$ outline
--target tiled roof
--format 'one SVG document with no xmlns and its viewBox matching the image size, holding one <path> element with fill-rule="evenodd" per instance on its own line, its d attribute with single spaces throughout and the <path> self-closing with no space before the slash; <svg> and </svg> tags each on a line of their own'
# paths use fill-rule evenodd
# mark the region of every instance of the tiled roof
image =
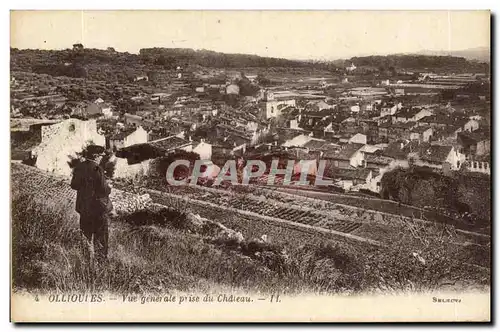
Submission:
<svg viewBox="0 0 500 332">
<path fill-rule="evenodd" d="M 349 143 L 337 153 L 328 151 L 325 153 L 324 158 L 338 160 L 350 160 L 350 159 L 354 154 L 355 153 L 364 146 L 364 144 L 350 143 Z"/>
<path fill-rule="evenodd" d="M 403 108 L 403 109 L 396 113 L 396 117 L 400 117 L 408 119 L 414 116 L 422 110 L 418 108 Z"/>
<path fill-rule="evenodd" d="M 131 119 L 133 119 L 142 120 L 142 117 L 137 115 L 126 113 L 125 113 L 124 117 Z"/>
<path fill-rule="evenodd" d="M 307 148 L 313 150 L 318 150 L 322 148 L 327 142 L 323 140 L 319 140 L 313 139 L 303 145 L 304 148 Z"/>
<path fill-rule="evenodd" d="M 331 118 L 332 122 L 336 123 L 340 123 L 344 121 L 346 119 L 350 117 L 348 114 L 344 113 L 334 113 Z"/>
<path fill-rule="evenodd" d="M 393 124 L 390 122 L 386 122 L 379 124 L 379 126 L 377 127 L 382 128 L 389 128 L 393 127 Z"/>
<path fill-rule="evenodd" d="M 121 140 L 125 138 L 131 134 L 131 133 L 135 132 L 136 129 L 134 128 L 128 128 L 114 134 L 109 138 L 112 140 Z"/>
<path fill-rule="evenodd" d="M 299 114 L 299 112 L 298 108 L 289 105 L 281 110 L 282 114 L 282 116 L 295 116 Z"/>
<path fill-rule="evenodd" d="M 165 155 L 165 151 L 156 147 L 155 147 L 148 143 L 144 143 L 140 144 L 137 144 L 126 147 L 119 149 L 116 153 L 116 157 L 121 158 L 126 158 L 129 164 L 132 164 L 144 161 L 145 160 L 157 158 Z"/>
<path fill-rule="evenodd" d="M 301 129 L 281 128 L 277 128 L 277 133 L 280 140 L 280 141 L 284 142 L 293 138 L 301 134 L 308 135 L 311 133 L 309 131 L 305 131 Z"/>
<path fill-rule="evenodd" d="M 418 133 L 422 133 L 432 128 L 428 126 L 419 126 L 414 128 L 410 131 L 413 132 Z"/>
<path fill-rule="evenodd" d="M 381 147 L 373 145 L 368 145 L 368 144 L 364 146 L 363 147 L 360 151 L 368 154 L 372 154 L 379 150 L 381 150 Z"/>
<path fill-rule="evenodd" d="M 389 126 L 391 128 L 408 129 L 410 129 L 416 125 L 416 123 L 414 122 L 408 122 L 406 123 L 395 123 Z"/>
<path fill-rule="evenodd" d="M 328 175 L 334 178 L 358 180 L 366 180 L 366 179 L 372 170 L 367 168 L 355 168 L 349 169 L 335 168 L 331 168 Z"/>
<path fill-rule="evenodd" d="M 97 105 L 93 103 L 89 104 L 82 110 L 84 114 L 91 115 L 99 114 L 102 112 L 100 107 Z"/>
<path fill-rule="evenodd" d="M 322 100 L 321 100 L 317 102 L 311 102 L 316 104 L 314 105 L 317 106 L 320 110 L 323 109 L 331 109 L 335 108 L 335 105 L 331 105 Z"/>
<path fill-rule="evenodd" d="M 420 119 L 419 122 L 428 123 L 444 124 L 449 125 L 458 126 L 462 126 L 470 120 L 468 118 L 464 118 L 453 116 L 446 116 L 440 115 L 442 116 L 431 115 L 433 116 L 427 116 Z"/>
<path fill-rule="evenodd" d="M 153 146 L 167 151 L 172 149 L 179 148 L 185 146 L 189 144 L 189 140 L 188 142 L 187 140 L 174 136 L 163 139 L 162 139 L 148 143 Z"/>
<path fill-rule="evenodd" d="M 419 154 L 421 160 L 429 161 L 435 163 L 440 163 L 444 162 L 449 154 L 453 147 L 452 146 L 430 145 L 432 146 L 422 148 Z"/>
<path fill-rule="evenodd" d="M 491 140 L 491 135 L 489 131 L 483 130 L 475 130 L 477 131 L 469 132 L 460 132 L 458 135 L 462 137 L 466 137 L 467 139 L 472 140 L 476 142 L 479 142 L 487 140 Z"/>
<path fill-rule="evenodd" d="M 421 146 L 428 146 L 428 144 L 421 144 L 417 141 L 403 142 L 405 141 L 395 141 L 397 142 L 390 143 L 388 147 L 382 151 L 382 155 L 396 159 L 406 159 L 407 155 L 412 152 L 417 152 Z M 403 144 L 403 147 L 400 145 Z"/>
<path fill-rule="evenodd" d="M 390 157 L 372 154 L 366 154 L 365 157 L 366 162 L 380 165 L 388 165 L 395 159 Z"/>
<path fill-rule="evenodd" d="M 320 148 L 320 150 L 325 152 L 329 152 L 334 153 L 332 152 L 339 151 L 341 148 L 341 146 L 337 144 L 333 143 L 328 143 L 324 145 Z"/>
</svg>

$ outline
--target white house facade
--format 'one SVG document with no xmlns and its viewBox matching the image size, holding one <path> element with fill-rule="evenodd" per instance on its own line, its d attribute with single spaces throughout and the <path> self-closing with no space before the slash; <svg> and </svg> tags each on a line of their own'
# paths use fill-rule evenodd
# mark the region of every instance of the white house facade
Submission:
<svg viewBox="0 0 500 332">
<path fill-rule="evenodd" d="M 33 150 L 33 154 L 37 157 L 36 166 L 41 169 L 63 175 L 70 176 L 71 170 L 68 164 L 69 156 L 76 156 L 76 153 L 81 152 L 85 146 L 90 143 L 98 145 L 105 146 L 105 136 L 98 134 L 96 120 L 89 120 L 85 121 L 71 118 L 55 124 L 42 127 L 42 140 L 39 146 Z"/>
</svg>

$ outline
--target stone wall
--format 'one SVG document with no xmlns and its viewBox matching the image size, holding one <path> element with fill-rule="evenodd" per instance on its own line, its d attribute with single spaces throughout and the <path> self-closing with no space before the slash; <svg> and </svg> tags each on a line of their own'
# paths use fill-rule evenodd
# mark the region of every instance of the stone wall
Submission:
<svg viewBox="0 0 500 332">
<path fill-rule="evenodd" d="M 490 175 L 491 171 L 491 166 L 488 162 L 476 161 L 467 161 L 466 164 L 466 169 L 471 172 L 477 172 Z"/>
<path fill-rule="evenodd" d="M 116 162 L 115 169 L 114 178 L 131 178 L 140 177 L 145 175 L 149 173 L 150 165 L 151 160 L 147 160 L 140 163 L 129 165 L 127 159 L 121 158 L 116 158 Z"/>
<path fill-rule="evenodd" d="M 140 125 L 136 130 L 125 138 L 125 141 L 123 146 L 126 147 L 136 144 L 147 143 L 148 139 L 148 134 Z"/>
<path fill-rule="evenodd" d="M 34 149 L 33 153 L 37 156 L 36 166 L 41 169 L 58 174 L 67 176 L 71 176 L 71 170 L 68 164 L 69 156 L 75 156 L 77 152 L 82 151 L 83 147 L 90 142 L 99 145 L 105 146 L 105 137 L 98 134 L 95 120 L 84 121 L 76 119 L 69 119 L 56 124 L 42 127 L 42 141 L 40 145 Z"/>
</svg>

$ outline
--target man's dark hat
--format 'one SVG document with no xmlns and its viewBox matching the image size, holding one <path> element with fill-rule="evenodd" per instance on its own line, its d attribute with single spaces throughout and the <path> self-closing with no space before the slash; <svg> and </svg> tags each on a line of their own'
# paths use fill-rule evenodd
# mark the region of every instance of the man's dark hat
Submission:
<svg viewBox="0 0 500 332">
<path fill-rule="evenodd" d="M 105 154 L 105 148 L 101 146 L 97 145 L 88 145 L 86 148 L 86 152 L 89 157 L 103 155 Z"/>
</svg>

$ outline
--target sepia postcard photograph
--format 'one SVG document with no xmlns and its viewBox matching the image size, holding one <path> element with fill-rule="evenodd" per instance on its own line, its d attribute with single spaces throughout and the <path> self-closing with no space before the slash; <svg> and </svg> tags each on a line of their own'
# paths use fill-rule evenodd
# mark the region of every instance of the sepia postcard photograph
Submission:
<svg viewBox="0 0 500 332">
<path fill-rule="evenodd" d="M 491 322 L 492 175 L 491 32 L 492 14 L 487 10 L 396 10 L 10 10 L 10 322 L 280 322 L 385 323 L 408 322 Z"/>
</svg>

